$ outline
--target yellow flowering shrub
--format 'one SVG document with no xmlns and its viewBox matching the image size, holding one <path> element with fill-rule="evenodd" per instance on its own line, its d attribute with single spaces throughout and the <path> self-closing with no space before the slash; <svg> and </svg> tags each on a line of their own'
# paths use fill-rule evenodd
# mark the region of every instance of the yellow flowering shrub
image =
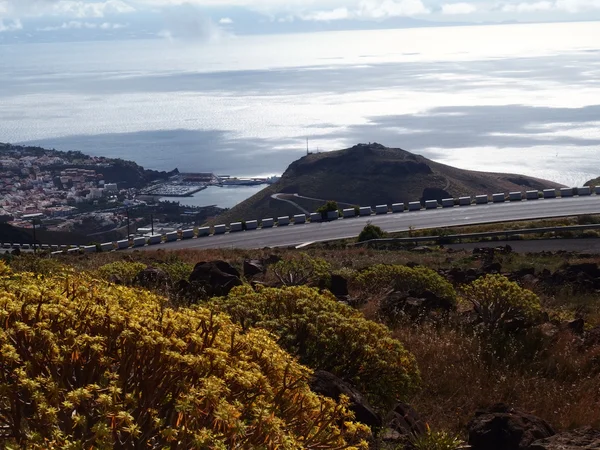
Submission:
<svg viewBox="0 0 600 450">
<path fill-rule="evenodd" d="M 414 358 L 397 340 L 393 339 L 387 327 L 366 319 L 355 309 L 341 303 L 329 292 L 320 294 L 316 289 L 300 286 L 281 288 L 263 288 L 257 293 L 248 285 L 233 288 L 228 297 L 211 299 L 210 307 L 228 314 L 245 329 L 259 326 L 276 334 L 280 345 L 291 353 L 298 355 L 300 362 L 314 369 L 327 370 L 351 382 L 380 406 L 392 403 L 403 397 L 415 387 L 419 380 L 419 374 Z"/>
<path fill-rule="evenodd" d="M 357 275 L 353 283 L 358 288 L 369 294 L 375 294 L 384 292 L 393 289 L 399 291 L 407 292 L 411 290 L 421 292 L 427 290 L 432 292 L 441 298 L 453 301 L 456 301 L 456 293 L 452 285 L 445 279 L 434 271 L 428 268 L 419 266 L 412 268 L 407 266 L 378 264 L 368 268 Z"/>
<path fill-rule="evenodd" d="M 125 284 L 132 284 L 135 277 L 139 272 L 147 268 L 146 264 L 140 262 L 116 261 L 115 262 L 109 263 L 102 266 L 97 270 L 99 276 L 104 279 L 108 279 L 112 276 L 116 276 Z"/>
<path fill-rule="evenodd" d="M 477 280 L 465 287 L 463 297 L 470 302 L 483 323 L 493 327 L 502 327 L 516 319 L 533 320 L 541 311 L 541 306 L 539 298 L 535 293 L 521 287 L 516 283 L 511 281 L 503 275 L 488 275 Z"/>
<path fill-rule="evenodd" d="M 0 448 L 61 449 L 113 449 L 138 448 L 161 449 L 365 449 L 368 427 L 352 422 L 345 397 L 338 403 L 313 394 L 306 382 L 311 373 L 277 345 L 266 330 L 255 329 L 244 332 L 225 315 L 202 308 L 173 310 L 167 306 L 167 300 L 149 292 L 112 284 L 80 274 L 66 273 L 43 277 L 30 273 L 13 273 L 0 261 Z"/>
</svg>

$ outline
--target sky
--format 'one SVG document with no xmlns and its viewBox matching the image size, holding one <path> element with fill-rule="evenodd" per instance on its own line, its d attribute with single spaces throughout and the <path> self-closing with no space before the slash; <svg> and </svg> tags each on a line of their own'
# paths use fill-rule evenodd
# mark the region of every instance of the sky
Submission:
<svg viewBox="0 0 600 450">
<path fill-rule="evenodd" d="M 217 39 L 229 35 L 289 33 L 320 31 L 431 26 L 465 24 L 515 22 L 538 22 L 600 20 L 600 0 L 0 0 L 0 43 L 47 41 L 64 41 L 155 38 L 191 40 Z"/>
</svg>

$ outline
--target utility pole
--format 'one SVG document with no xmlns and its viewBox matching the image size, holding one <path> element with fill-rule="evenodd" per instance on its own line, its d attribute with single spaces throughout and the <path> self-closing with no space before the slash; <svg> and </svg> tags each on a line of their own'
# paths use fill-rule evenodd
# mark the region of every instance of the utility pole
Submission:
<svg viewBox="0 0 600 450">
<path fill-rule="evenodd" d="M 308 136 L 306 139 L 306 146 L 307 156 L 309 155 L 309 151 Z"/>
<path fill-rule="evenodd" d="M 33 245 L 34 253 L 38 252 L 37 251 L 36 240 L 36 234 L 35 219 L 32 219 L 33 235 Z"/>
<path fill-rule="evenodd" d="M 127 238 L 129 241 L 130 237 L 130 220 L 128 208 L 126 208 L 127 226 Z"/>
<path fill-rule="evenodd" d="M 152 236 L 154 235 L 154 231 L 153 218 L 153 214 L 151 214 L 151 232 Z"/>
</svg>

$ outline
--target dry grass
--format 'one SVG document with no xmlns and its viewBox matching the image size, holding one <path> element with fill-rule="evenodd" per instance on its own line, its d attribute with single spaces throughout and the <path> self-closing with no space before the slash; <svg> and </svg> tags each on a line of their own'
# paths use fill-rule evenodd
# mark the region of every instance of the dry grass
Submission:
<svg viewBox="0 0 600 450">
<path fill-rule="evenodd" d="M 405 326 L 395 330 L 395 335 L 415 355 L 422 374 L 423 389 L 409 401 L 434 428 L 463 432 L 467 423 L 477 409 L 498 402 L 504 402 L 544 418 L 558 428 L 565 429 L 588 425 L 600 427 L 600 374 L 593 375 L 589 370 L 599 352 L 580 353 L 566 335 L 561 337 L 545 360 L 532 363 L 524 361 L 521 367 L 508 366 L 501 361 L 483 361 L 480 341 L 475 337 L 449 328 L 424 325 L 419 326 Z"/>
</svg>

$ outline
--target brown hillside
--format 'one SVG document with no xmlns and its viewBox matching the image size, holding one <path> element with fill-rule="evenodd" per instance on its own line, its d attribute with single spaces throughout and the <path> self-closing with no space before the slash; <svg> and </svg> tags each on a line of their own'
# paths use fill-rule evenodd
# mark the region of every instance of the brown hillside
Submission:
<svg viewBox="0 0 600 450">
<path fill-rule="evenodd" d="M 403 150 L 390 148 L 375 143 L 357 145 L 349 149 L 308 155 L 292 163 L 278 182 L 256 194 L 219 217 L 217 221 L 221 223 L 296 214 L 313 211 L 327 200 L 334 200 L 342 204 L 366 206 L 435 199 L 492 193 L 563 187 L 554 182 L 521 175 L 468 171 L 441 164 Z M 280 201 L 271 197 L 279 193 Z"/>
</svg>

